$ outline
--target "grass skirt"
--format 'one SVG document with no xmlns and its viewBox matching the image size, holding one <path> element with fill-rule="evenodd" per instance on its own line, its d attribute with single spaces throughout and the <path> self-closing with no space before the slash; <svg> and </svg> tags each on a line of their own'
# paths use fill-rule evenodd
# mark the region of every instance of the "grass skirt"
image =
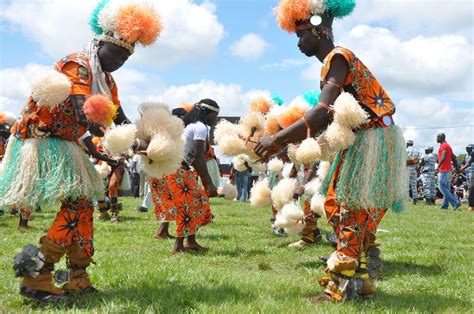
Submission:
<svg viewBox="0 0 474 314">
<path fill-rule="evenodd" d="M 50 138 L 20 140 L 12 136 L 9 141 L 5 157 L 0 169 L 0 207 L 7 208 L 17 208 L 32 209 L 42 204 L 46 205 L 67 200 L 72 201 L 83 199 L 91 200 L 95 197 L 100 197 L 103 190 L 103 185 L 96 171 L 87 156 L 75 142 L 67 141 L 52 137 Z"/>
<path fill-rule="evenodd" d="M 409 176 L 408 169 L 406 163 L 405 141 L 401 130 L 396 125 L 388 128 L 378 128 L 358 131 L 355 143 L 344 152 L 339 152 L 334 162 L 322 188 L 323 195 L 327 194 L 329 183 L 335 172 L 338 165 L 343 162 L 336 185 L 337 200 L 339 204 L 343 203 L 350 209 L 391 209 L 397 212 L 403 211 L 407 205 Z"/>
</svg>

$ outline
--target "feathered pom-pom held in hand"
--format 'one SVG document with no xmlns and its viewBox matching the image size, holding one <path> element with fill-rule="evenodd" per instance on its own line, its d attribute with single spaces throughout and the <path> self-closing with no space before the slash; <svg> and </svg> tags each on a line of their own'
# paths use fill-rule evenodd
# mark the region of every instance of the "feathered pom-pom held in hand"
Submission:
<svg viewBox="0 0 474 314">
<path fill-rule="evenodd" d="M 70 94 L 72 85 L 69 79 L 64 74 L 52 69 L 42 70 L 32 81 L 32 97 L 34 101 L 36 101 L 37 105 L 41 107 L 49 107 L 51 111 L 57 106 L 65 101 Z"/>
<path fill-rule="evenodd" d="M 88 120 L 89 120 L 95 123 L 107 126 L 112 126 L 113 120 L 117 114 L 117 108 L 111 100 L 105 96 L 101 95 L 94 95 L 87 99 L 83 106 L 83 110 Z"/>
</svg>

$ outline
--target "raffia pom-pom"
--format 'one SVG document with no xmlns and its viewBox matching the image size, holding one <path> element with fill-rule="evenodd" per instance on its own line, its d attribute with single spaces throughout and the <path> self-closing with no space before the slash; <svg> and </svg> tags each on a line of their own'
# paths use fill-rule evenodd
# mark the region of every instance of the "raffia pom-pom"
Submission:
<svg viewBox="0 0 474 314">
<path fill-rule="evenodd" d="M 152 6 L 132 3 L 119 8 L 115 16 L 116 22 L 116 31 L 122 39 L 129 43 L 133 43 L 138 42 L 144 46 L 151 45 L 156 41 L 162 31 L 163 27 L 160 17 Z"/>
<path fill-rule="evenodd" d="M 158 133 L 153 136 L 147 149 L 147 156 L 152 160 L 157 163 L 166 162 L 174 159 L 183 160 L 184 150 L 184 144 L 181 138 L 177 139 L 172 137 L 166 132 L 161 132 L 163 133 Z"/>
<path fill-rule="evenodd" d="M 260 113 L 265 114 L 269 112 L 271 108 L 271 104 L 266 97 L 259 97 L 250 102 L 250 111 L 252 112 L 256 112 Z"/>
<path fill-rule="evenodd" d="M 270 206 L 272 203 L 271 195 L 271 191 L 269 187 L 269 183 L 268 178 L 264 178 L 263 180 L 259 180 L 259 181 L 255 183 L 251 190 L 250 197 L 250 202 L 253 207 L 258 208 L 264 208 Z"/>
<path fill-rule="evenodd" d="M 64 74 L 52 69 L 42 69 L 34 78 L 31 85 L 32 91 L 32 97 L 39 107 L 49 107 L 51 110 L 65 101 L 70 94 L 72 85 L 70 80 Z"/>
<path fill-rule="evenodd" d="M 246 138 L 250 136 L 260 137 L 264 134 L 265 124 L 265 119 L 262 113 L 255 112 L 249 112 L 241 118 L 240 123 L 241 126 L 240 135 Z"/>
<path fill-rule="evenodd" d="M 137 127 L 133 124 L 125 124 L 106 130 L 103 142 L 104 147 L 114 156 L 118 156 L 132 148 L 137 130 Z"/>
<path fill-rule="evenodd" d="M 319 193 L 314 194 L 311 199 L 311 208 L 312 212 L 318 214 L 322 217 L 326 217 L 325 208 L 324 210 L 325 197 L 320 194 Z"/>
<path fill-rule="evenodd" d="M 368 122 L 369 122 L 369 114 L 364 110 L 362 108 L 352 94 L 344 92 L 337 98 L 333 106 L 334 112 L 334 122 L 351 129 L 354 129 Z"/>
<path fill-rule="evenodd" d="M 296 179 L 286 178 L 280 181 L 273 189 L 271 195 L 273 204 L 278 211 L 285 205 L 292 201 L 295 192 L 297 187 L 297 183 Z"/>
<path fill-rule="evenodd" d="M 349 128 L 341 125 L 337 123 L 333 122 L 327 129 L 325 133 L 326 138 L 331 146 L 337 151 L 345 150 L 351 146 L 355 141 L 356 137 L 353 131 Z"/>
<path fill-rule="evenodd" d="M 111 167 L 104 162 L 100 163 L 102 164 L 98 164 L 94 166 L 98 174 L 100 179 L 102 180 L 106 178 L 110 175 L 111 171 Z"/>
<path fill-rule="evenodd" d="M 319 145 L 316 140 L 317 139 L 311 138 L 307 138 L 300 144 L 296 152 L 296 160 L 300 163 L 312 163 L 321 159 L 321 149 Z"/>
<path fill-rule="evenodd" d="M 267 169 L 266 164 L 259 162 L 253 161 L 255 160 L 250 160 L 249 163 L 250 168 L 252 168 L 253 172 L 258 173 L 265 173 Z"/>
<path fill-rule="evenodd" d="M 320 178 L 314 178 L 314 179 L 307 183 L 304 187 L 304 194 L 307 196 L 311 196 L 317 193 L 319 193 L 320 190 L 322 185 L 322 182 Z"/>
<path fill-rule="evenodd" d="M 249 158 L 247 155 L 243 154 L 239 154 L 232 159 L 232 163 L 234 167 L 238 172 L 242 172 L 246 170 L 247 168 L 245 164 L 247 161 L 247 163 L 249 162 Z"/>
<path fill-rule="evenodd" d="M 139 112 L 141 116 L 136 123 L 138 128 L 137 137 L 144 140 L 150 140 L 156 133 L 165 132 L 169 134 L 173 138 L 179 138 L 182 136 L 184 129 L 183 121 L 177 117 L 172 115 L 167 104 L 158 102 L 148 102 L 140 105 Z"/>
<path fill-rule="evenodd" d="M 297 157 L 296 156 L 299 145 L 293 144 L 289 144 L 287 150 L 287 154 L 289 159 L 294 163 L 298 163 Z"/>
<path fill-rule="evenodd" d="M 327 161 L 324 161 L 319 164 L 319 167 L 317 171 L 317 176 L 321 181 L 325 180 L 331 168 L 331 163 Z"/>
<path fill-rule="evenodd" d="M 233 200 L 238 196 L 238 192 L 236 187 L 233 185 L 229 183 L 224 186 L 223 191 L 224 195 L 224 199 L 229 200 Z"/>
<path fill-rule="evenodd" d="M 281 129 L 280 124 L 279 126 L 278 120 L 276 116 L 270 113 L 270 114 L 267 115 L 265 119 L 265 127 L 264 134 L 267 136 L 271 136 L 277 134 Z"/>
<path fill-rule="evenodd" d="M 303 221 L 304 217 L 304 213 L 303 211 L 297 202 L 292 202 L 285 205 L 281 210 L 276 216 L 275 225 L 280 228 L 284 228 L 287 234 L 292 235 L 297 234 L 304 229 L 304 225 Z"/>
<path fill-rule="evenodd" d="M 275 157 L 268 162 L 268 170 L 278 175 L 282 172 L 284 165 L 283 161 Z"/>
<path fill-rule="evenodd" d="M 108 97 L 101 95 L 95 95 L 88 98 L 85 102 L 83 106 L 83 110 L 88 120 L 93 122 L 99 124 L 107 126 L 111 126 L 115 117 L 117 113 L 117 108 L 114 104 Z"/>
</svg>

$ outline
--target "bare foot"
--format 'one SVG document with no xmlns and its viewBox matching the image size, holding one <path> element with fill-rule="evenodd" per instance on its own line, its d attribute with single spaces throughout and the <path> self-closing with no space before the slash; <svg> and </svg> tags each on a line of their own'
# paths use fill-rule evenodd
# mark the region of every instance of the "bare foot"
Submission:
<svg viewBox="0 0 474 314">
<path fill-rule="evenodd" d="M 205 251 L 209 249 L 207 248 L 202 246 L 197 243 L 188 243 L 185 247 L 186 250 L 193 251 Z"/>
<path fill-rule="evenodd" d="M 172 249 L 171 253 L 172 251 L 172 254 L 176 255 L 177 254 L 186 253 L 186 248 L 184 247 L 176 247 L 176 246 Z"/>
<path fill-rule="evenodd" d="M 155 239 L 162 240 L 167 240 L 174 239 L 176 238 L 167 233 L 163 234 L 159 233 L 157 233 L 154 235 Z"/>
</svg>

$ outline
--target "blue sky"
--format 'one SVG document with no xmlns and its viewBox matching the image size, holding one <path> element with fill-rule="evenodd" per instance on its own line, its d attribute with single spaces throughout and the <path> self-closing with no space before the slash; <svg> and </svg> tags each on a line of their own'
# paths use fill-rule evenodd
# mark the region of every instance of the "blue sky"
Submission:
<svg viewBox="0 0 474 314">
<path fill-rule="evenodd" d="M 196 101 L 200 98 L 209 97 L 218 100 L 225 115 L 239 115 L 245 111 L 250 99 L 262 91 L 277 92 L 288 102 L 306 90 L 318 88 L 319 62 L 316 58 L 307 58 L 298 51 L 296 37 L 279 29 L 272 12 L 277 0 L 240 1 L 232 0 L 198 1 L 185 0 L 161 1 L 151 1 L 162 16 L 165 28 L 162 38 L 151 48 L 140 48 L 125 66 L 114 74 L 118 83 L 121 100 L 130 116 L 136 116 L 136 108 L 141 101 L 156 100 L 164 101 L 174 107 L 185 101 Z M 365 0 L 359 2 L 356 10 L 351 17 L 335 22 L 335 41 L 353 50 L 369 67 L 398 105 L 396 120 L 406 131 L 406 137 L 414 139 L 418 147 L 432 145 L 437 131 L 445 131 L 459 152 L 467 142 L 474 142 L 473 128 L 420 130 L 416 127 L 472 125 L 473 107 L 473 56 L 472 45 L 473 33 L 472 2 L 468 0 Z M 91 36 L 87 23 L 88 16 L 95 4 L 95 0 L 0 0 L 0 111 L 11 111 L 17 113 L 28 94 L 28 82 L 37 66 L 50 66 L 59 58 L 70 52 L 83 48 Z M 234 48 L 244 36 L 250 36 L 253 40 L 240 42 L 240 50 Z M 63 18 L 65 11 L 75 11 L 76 15 L 68 19 Z"/>
</svg>

